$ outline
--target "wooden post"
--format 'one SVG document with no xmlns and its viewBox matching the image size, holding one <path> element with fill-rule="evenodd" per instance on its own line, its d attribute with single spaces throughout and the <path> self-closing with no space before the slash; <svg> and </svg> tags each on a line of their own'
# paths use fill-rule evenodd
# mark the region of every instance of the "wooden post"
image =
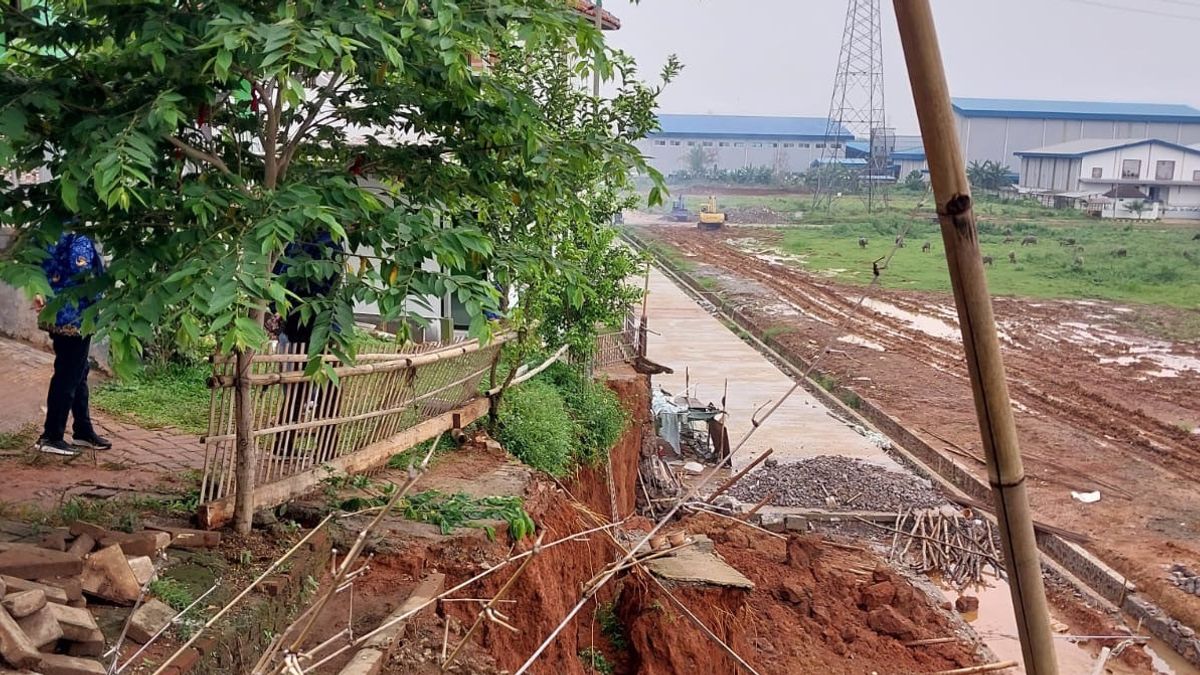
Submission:
<svg viewBox="0 0 1200 675">
<path fill-rule="evenodd" d="M 236 355 L 235 405 L 234 409 L 236 441 L 236 480 L 235 529 L 240 534 L 248 534 L 252 527 L 254 508 L 255 466 L 256 443 L 253 433 L 253 406 L 249 376 L 252 368 L 253 358 L 253 350 L 239 350 Z"/>
<path fill-rule="evenodd" d="M 1055 675 L 1057 671 L 1044 588 L 1021 458 L 990 297 L 988 293 L 970 193 L 929 0 L 894 0 L 894 7 L 928 163 L 953 288 L 999 526 L 1026 672 L 1030 675 Z"/>
<path fill-rule="evenodd" d="M 720 495 L 732 486 L 753 469 L 768 458 L 773 452 L 773 448 L 769 448 L 768 450 L 755 459 L 743 469 L 732 476 L 724 483 L 711 493 L 712 494 L 704 501 L 710 504 Z"/>
</svg>

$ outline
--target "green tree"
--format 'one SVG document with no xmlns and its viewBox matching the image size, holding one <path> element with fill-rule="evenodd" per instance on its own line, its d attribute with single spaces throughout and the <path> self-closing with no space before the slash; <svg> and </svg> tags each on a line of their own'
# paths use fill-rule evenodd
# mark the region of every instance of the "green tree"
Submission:
<svg viewBox="0 0 1200 675">
<path fill-rule="evenodd" d="M 1011 177 L 1012 171 L 1010 167 L 991 160 L 980 161 L 974 160 L 968 165 L 967 172 L 968 178 L 971 184 L 979 189 L 997 191 L 1011 184 Z"/>
<path fill-rule="evenodd" d="M 605 261 L 613 243 L 609 224 L 632 171 L 650 177 L 656 202 L 663 182 L 631 144 L 654 126 L 653 110 L 659 90 L 639 83 L 630 59 L 605 46 L 599 29 L 559 0 L 406 0 L 264 3 L 196 3 L 189 0 L 112 3 L 46 0 L 36 6 L 4 5 L 0 28 L 7 41 L 0 58 L 0 175 L 46 167 L 53 178 L 37 185 L 0 184 L 0 219 L 16 228 L 16 244 L 0 266 L 0 279 L 34 290 L 48 291 L 38 264 L 69 216 L 113 258 L 108 276 L 72 293 L 105 292 L 104 300 L 85 313 L 84 326 L 108 337 L 114 366 L 126 371 L 159 332 L 186 346 L 214 337 L 223 351 L 239 354 L 239 366 L 268 340 L 261 320 L 268 307 L 299 312 L 315 322 L 308 370 L 317 372 L 324 348 L 352 360 L 355 305 L 372 303 L 387 322 L 413 318 L 412 301 L 451 293 L 468 309 L 473 334 L 486 338 L 492 329 L 483 312 L 500 308 L 496 284 L 521 290 L 522 303 L 510 316 L 522 333 L 578 337 L 626 305 L 634 293 L 622 284 L 630 263 Z M 274 272 L 289 242 L 313 242 L 327 231 L 348 253 L 325 260 L 295 259 L 283 275 Z M 299 298 L 286 287 L 335 277 L 345 278 L 327 297 Z M 617 94 L 596 98 L 577 91 L 579 81 L 593 74 L 616 84 Z"/>
<path fill-rule="evenodd" d="M 926 186 L 921 171 L 913 170 L 905 178 L 903 182 L 903 187 L 912 191 L 924 191 Z"/>
<path fill-rule="evenodd" d="M 710 148 L 706 148 L 698 145 L 692 147 L 683 158 L 683 162 L 686 166 L 688 172 L 691 177 L 700 177 L 706 174 L 715 162 L 715 152 Z"/>
</svg>

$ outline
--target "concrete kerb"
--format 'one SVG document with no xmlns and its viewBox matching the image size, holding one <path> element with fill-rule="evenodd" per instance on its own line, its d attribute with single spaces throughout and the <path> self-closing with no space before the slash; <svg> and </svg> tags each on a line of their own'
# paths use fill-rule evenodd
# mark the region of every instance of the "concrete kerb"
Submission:
<svg viewBox="0 0 1200 675">
<path fill-rule="evenodd" d="M 702 287 L 690 274 L 675 267 L 627 229 L 622 235 L 631 245 L 651 255 L 659 268 L 692 296 L 712 306 L 720 318 L 736 327 L 741 337 L 795 377 L 809 393 L 850 420 L 891 440 L 892 450 L 913 470 L 951 494 L 963 495 L 986 501 L 991 499 L 990 487 L 955 461 L 947 457 L 903 426 L 868 400 L 840 385 L 827 389 L 803 374 L 809 370 L 809 364 L 801 358 L 785 354 L 777 340 L 762 333 L 747 316 L 720 296 Z M 1153 635 L 1161 639 L 1192 664 L 1200 667 L 1200 638 L 1189 637 L 1175 629 L 1184 625 L 1148 599 L 1137 593 L 1135 585 L 1087 550 L 1054 534 L 1037 532 L 1037 540 L 1044 564 L 1057 572 L 1082 593 L 1114 605 L 1138 620 Z M 840 396 L 852 397 L 857 405 L 851 408 Z M 818 367 L 810 372 L 825 376 Z"/>
</svg>

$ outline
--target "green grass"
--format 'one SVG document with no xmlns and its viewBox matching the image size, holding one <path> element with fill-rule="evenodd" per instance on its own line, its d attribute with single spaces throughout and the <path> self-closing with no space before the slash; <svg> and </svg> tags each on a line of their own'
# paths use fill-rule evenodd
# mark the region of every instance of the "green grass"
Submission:
<svg viewBox="0 0 1200 675">
<path fill-rule="evenodd" d="M 151 595 L 178 611 L 186 609 L 195 599 L 193 592 L 187 585 L 171 577 L 160 577 L 150 583 L 148 589 Z"/>
<path fill-rule="evenodd" d="M 210 392 L 205 384 L 211 369 L 205 364 L 191 365 L 170 364 L 148 368 L 127 379 L 116 379 L 103 383 L 92 392 L 91 401 L 95 407 L 115 416 L 149 428 L 173 427 L 188 433 L 202 434 L 207 430 Z"/>
<path fill-rule="evenodd" d="M 38 434 L 39 430 L 37 426 L 33 424 L 27 424 L 16 431 L 10 432 L 0 432 L 0 451 L 22 450 L 32 446 Z"/>
<path fill-rule="evenodd" d="M 623 652 L 630 649 L 625 628 L 620 619 L 615 612 L 615 602 L 610 602 L 599 606 L 597 612 L 597 619 L 603 633 L 615 650 Z"/>
<path fill-rule="evenodd" d="M 579 651 L 578 655 L 584 666 L 586 672 L 601 675 L 613 675 L 615 669 L 602 652 L 594 647 L 587 647 Z"/>
<path fill-rule="evenodd" d="M 1193 242 L 1191 230 L 1128 226 L 1097 221 L 1083 221 L 1073 226 L 1047 226 L 1036 221 L 1013 221 L 980 224 L 981 251 L 995 260 L 986 272 L 992 294 L 1037 298 L 1100 299 L 1190 308 L 1200 307 L 1200 242 Z M 833 273 L 839 281 L 866 284 L 872 279 L 872 261 L 888 254 L 901 227 L 899 219 L 883 217 L 859 222 L 842 223 L 816 228 L 792 228 L 783 233 L 782 251 L 802 256 L 805 269 Z M 897 252 L 881 279 L 885 287 L 919 290 L 950 291 L 950 283 L 940 234 L 933 223 L 922 221 L 913 224 L 907 237 L 908 245 Z M 1021 247 L 1020 242 L 1025 235 L 1038 236 L 1039 244 Z M 1016 241 L 1004 243 L 1004 229 L 1010 228 Z M 927 240 L 934 246 L 931 253 L 921 253 L 921 244 Z M 1059 239 L 1074 238 L 1077 246 L 1061 246 Z M 865 250 L 856 244 L 860 236 L 869 239 Z M 1126 249 L 1127 257 L 1115 257 L 1115 250 Z M 1015 252 L 1017 263 L 1009 262 L 1008 252 Z M 1076 256 L 1082 256 L 1082 265 L 1075 264 Z M 1183 256 L 1186 250 L 1192 259 Z"/>
</svg>

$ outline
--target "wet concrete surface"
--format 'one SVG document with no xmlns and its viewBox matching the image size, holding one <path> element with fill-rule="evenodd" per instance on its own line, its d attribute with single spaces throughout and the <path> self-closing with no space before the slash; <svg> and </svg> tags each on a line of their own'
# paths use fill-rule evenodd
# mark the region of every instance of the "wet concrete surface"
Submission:
<svg viewBox="0 0 1200 675">
<path fill-rule="evenodd" d="M 659 270 L 651 269 L 648 307 L 648 326 L 655 334 L 649 336 L 648 355 L 650 359 L 673 368 L 675 374 L 654 376 L 654 384 L 676 395 L 684 393 L 686 377 L 690 394 L 703 402 L 719 404 L 728 380 L 727 410 L 730 441 L 734 447 L 752 427 L 751 419 L 757 411 L 759 418 L 788 392 L 794 381 L 697 303 Z M 734 470 L 745 466 L 768 448 L 774 448 L 773 458 L 783 463 L 821 455 L 837 455 L 862 459 L 892 468 L 899 468 L 875 443 L 829 415 L 826 407 L 801 388 L 794 392 L 772 416 L 753 434 L 733 460 Z"/>
</svg>

